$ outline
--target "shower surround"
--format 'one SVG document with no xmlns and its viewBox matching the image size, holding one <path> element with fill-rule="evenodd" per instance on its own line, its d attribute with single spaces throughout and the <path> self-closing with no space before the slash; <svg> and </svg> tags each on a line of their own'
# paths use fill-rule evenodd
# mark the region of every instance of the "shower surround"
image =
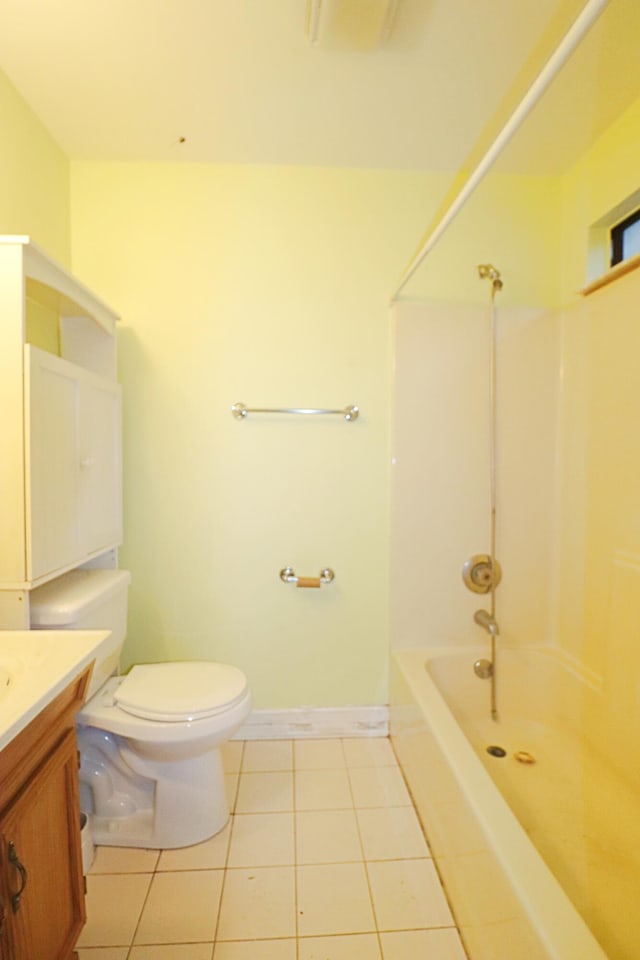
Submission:
<svg viewBox="0 0 640 960">
<path fill-rule="evenodd" d="M 504 575 L 497 594 L 500 630 L 497 647 L 498 713 L 494 743 L 500 744 L 502 706 L 514 702 L 506 660 L 508 650 L 524 657 L 537 646 L 582 678 L 581 694 L 571 698 L 562 723 L 574 735 L 564 761 L 578 804 L 586 811 L 603 810 L 626 810 L 624 797 L 638 797 L 640 786 L 640 712 L 636 693 L 640 674 L 640 454 L 636 428 L 640 415 L 636 370 L 640 339 L 633 306 L 640 295 L 640 275 L 637 270 L 562 310 L 548 311 L 504 307 L 498 311 L 498 557 Z M 465 590 L 460 573 L 466 557 L 486 549 L 488 530 L 487 436 L 488 432 L 487 365 L 489 343 L 486 307 L 437 303 L 412 303 L 396 307 L 396 365 L 392 577 L 392 626 L 394 647 L 426 660 L 433 646 L 452 650 L 474 644 L 477 656 L 487 656 L 488 636 L 472 620 L 479 600 Z M 592 888 L 588 896 L 567 890 L 590 921 L 606 952 L 617 958 L 637 957 L 637 933 L 625 922 L 634 910 L 624 882 L 640 844 L 640 816 L 624 816 L 624 844 L 603 845 L 601 870 L 612 869 L 619 895 L 612 899 Z M 473 659 L 461 669 L 460 684 L 473 683 L 489 714 L 487 684 L 473 675 Z M 533 724 L 549 725 L 553 711 L 546 697 L 538 697 L 533 704 Z M 524 823 L 531 837 L 543 829 L 543 820 Z M 589 743 L 595 763 L 583 761 L 581 743 Z M 408 703 L 399 692 L 397 666 L 394 704 Z M 603 778 L 586 777 L 596 766 Z M 534 918 L 532 931 L 545 938 Z M 585 834 L 594 825 L 589 813 Z"/>
</svg>

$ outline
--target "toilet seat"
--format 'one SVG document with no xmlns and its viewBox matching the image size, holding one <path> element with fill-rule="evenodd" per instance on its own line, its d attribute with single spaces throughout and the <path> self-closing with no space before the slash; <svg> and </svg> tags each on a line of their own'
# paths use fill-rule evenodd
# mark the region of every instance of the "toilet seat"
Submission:
<svg viewBox="0 0 640 960">
<path fill-rule="evenodd" d="M 248 691 L 246 678 L 240 670 L 232 666 L 208 661 L 192 661 L 188 662 L 156 663 L 134 666 L 118 686 L 114 694 L 115 703 L 126 713 L 146 720 L 174 723 L 186 722 L 213 717 L 232 708 L 246 697 Z"/>
</svg>

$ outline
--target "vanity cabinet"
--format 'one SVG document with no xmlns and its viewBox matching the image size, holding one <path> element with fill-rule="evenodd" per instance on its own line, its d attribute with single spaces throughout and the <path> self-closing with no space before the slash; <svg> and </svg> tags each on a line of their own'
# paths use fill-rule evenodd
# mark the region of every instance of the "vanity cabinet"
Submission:
<svg viewBox="0 0 640 960">
<path fill-rule="evenodd" d="M 73 568 L 90 563 L 112 567 L 118 565 L 115 552 L 122 540 L 121 458 L 121 398 L 116 376 L 116 314 L 64 269 L 45 255 L 28 237 L 0 236 L 0 408 L 3 414 L 0 436 L 0 628 L 29 629 L 29 590 Z"/>
<path fill-rule="evenodd" d="M 76 679 L 43 710 L 0 754 L 0 917 L 0 960 L 71 960 L 77 956 L 74 947 L 85 920 L 78 790 L 78 757 L 74 717 L 84 701 L 90 669 Z"/>
</svg>

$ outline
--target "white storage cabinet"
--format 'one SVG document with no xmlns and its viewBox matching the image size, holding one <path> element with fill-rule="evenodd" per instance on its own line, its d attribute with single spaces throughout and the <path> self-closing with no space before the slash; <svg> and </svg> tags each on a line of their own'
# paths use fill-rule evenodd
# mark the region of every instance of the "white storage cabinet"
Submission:
<svg viewBox="0 0 640 960">
<path fill-rule="evenodd" d="M 0 629 L 29 627 L 28 592 L 36 586 L 88 562 L 114 567 L 115 549 L 122 541 L 121 450 L 121 390 L 116 378 L 115 313 L 25 237 L 0 237 Z"/>
</svg>

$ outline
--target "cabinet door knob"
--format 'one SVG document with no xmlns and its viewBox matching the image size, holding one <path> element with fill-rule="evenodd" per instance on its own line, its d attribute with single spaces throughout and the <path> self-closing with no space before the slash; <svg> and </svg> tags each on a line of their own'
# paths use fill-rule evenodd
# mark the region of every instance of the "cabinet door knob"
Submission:
<svg viewBox="0 0 640 960">
<path fill-rule="evenodd" d="M 92 467 L 96 464 L 96 457 L 86 457 L 80 459 L 80 465 L 81 469 L 88 469 Z"/>
<path fill-rule="evenodd" d="M 12 907 L 14 913 L 18 912 L 20 905 L 20 900 L 26 886 L 27 880 L 27 873 L 26 869 L 20 860 L 17 853 L 13 842 L 10 842 L 8 846 L 9 863 L 18 871 L 20 878 L 20 886 L 16 893 L 12 894 L 11 899 Z"/>
</svg>

